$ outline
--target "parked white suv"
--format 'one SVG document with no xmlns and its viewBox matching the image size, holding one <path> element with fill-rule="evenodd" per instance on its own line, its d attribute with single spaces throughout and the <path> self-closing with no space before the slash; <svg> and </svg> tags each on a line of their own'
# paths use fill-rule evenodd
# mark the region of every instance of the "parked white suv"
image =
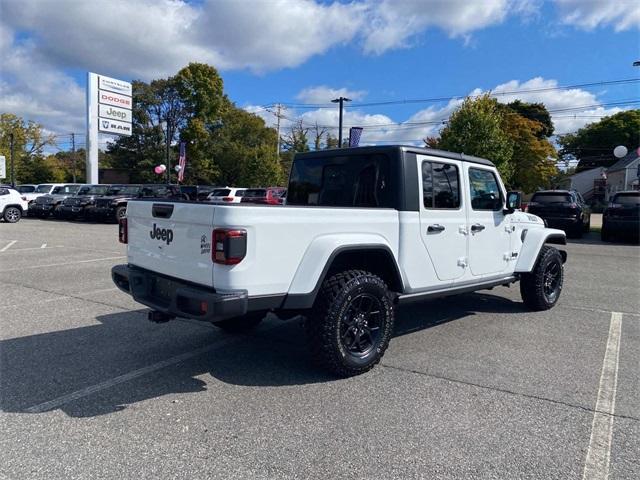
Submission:
<svg viewBox="0 0 640 480">
<path fill-rule="evenodd" d="M 207 200 L 209 203 L 219 204 L 240 203 L 243 196 L 245 192 L 246 188 L 224 187 L 226 188 L 218 188 L 214 190 L 208 195 Z"/>
<path fill-rule="evenodd" d="M 16 190 L 12 188 L 4 187 L 0 187 L 0 216 L 8 223 L 15 223 L 19 221 L 28 208 L 28 204 L 25 197 Z"/>
<path fill-rule="evenodd" d="M 437 150 L 397 146 L 316 151 L 297 155 L 292 165 L 286 205 L 281 208 L 247 205 L 242 208 L 161 200 L 131 201 L 120 225 L 120 241 L 127 243 L 128 264 L 112 268 L 114 284 L 151 309 L 149 319 L 164 322 L 178 316 L 209 321 L 226 330 L 237 331 L 256 326 L 269 310 L 284 318 L 304 314 L 312 356 L 325 368 L 343 377 L 368 371 L 382 358 L 392 336 L 396 304 L 519 283 L 523 302 L 533 310 L 549 309 L 557 303 L 563 284 L 563 266 L 567 255 L 549 244 L 566 244 L 564 231 L 546 228 L 539 217 L 521 212 L 519 192 L 507 192 L 494 165 L 488 160 Z"/>
</svg>

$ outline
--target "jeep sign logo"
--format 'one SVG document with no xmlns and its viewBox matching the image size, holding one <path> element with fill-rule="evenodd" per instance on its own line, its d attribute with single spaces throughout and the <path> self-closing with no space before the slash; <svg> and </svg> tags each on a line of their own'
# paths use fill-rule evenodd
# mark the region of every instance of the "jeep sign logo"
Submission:
<svg viewBox="0 0 640 480">
<path fill-rule="evenodd" d="M 151 232 L 150 230 L 150 235 L 151 239 L 160 240 L 165 241 L 168 246 L 173 240 L 173 233 L 172 229 L 160 228 L 154 223 Z"/>
<path fill-rule="evenodd" d="M 99 104 L 99 117 L 111 119 L 118 120 L 126 122 L 131 122 L 131 110 Z"/>
</svg>

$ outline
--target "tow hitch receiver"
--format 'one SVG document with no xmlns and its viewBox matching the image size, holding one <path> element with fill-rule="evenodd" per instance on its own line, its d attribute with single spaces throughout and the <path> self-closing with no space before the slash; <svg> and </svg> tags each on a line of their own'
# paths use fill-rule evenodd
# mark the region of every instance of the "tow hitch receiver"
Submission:
<svg viewBox="0 0 640 480">
<path fill-rule="evenodd" d="M 164 313 L 159 311 L 151 310 L 148 313 L 148 320 L 155 323 L 165 323 L 171 320 L 175 319 L 175 316 Z"/>
</svg>

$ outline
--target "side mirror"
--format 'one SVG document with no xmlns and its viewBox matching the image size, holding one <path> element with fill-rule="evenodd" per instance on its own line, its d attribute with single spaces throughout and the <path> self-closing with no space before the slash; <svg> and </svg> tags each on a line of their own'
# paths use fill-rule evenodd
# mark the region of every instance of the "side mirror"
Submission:
<svg viewBox="0 0 640 480">
<path fill-rule="evenodd" d="M 512 213 L 516 210 L 521 208 L 521 192 L 515 191 L 510 191 L 507 195 L 506 207 L 504 211 L 506 213 Z"/>
</svg>

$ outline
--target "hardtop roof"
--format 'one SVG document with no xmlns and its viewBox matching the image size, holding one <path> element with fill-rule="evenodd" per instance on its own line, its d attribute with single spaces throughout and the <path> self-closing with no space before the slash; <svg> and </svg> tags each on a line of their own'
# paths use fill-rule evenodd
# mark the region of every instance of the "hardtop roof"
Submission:
<svg viewBox="0 0 640 480">
<path fill-rule="evenodd" d="M 390 145 L 388 146 L 371 146 L 346 148 L 297 153 L 295 158 L 305 158 L 350 155 L 397 152 L 413 153 L 438 157 L 495 167 L 494 163 L 486 159 L 469 155 L 441 150 L 428 148 L 405 145 Z"/>
</svg>

